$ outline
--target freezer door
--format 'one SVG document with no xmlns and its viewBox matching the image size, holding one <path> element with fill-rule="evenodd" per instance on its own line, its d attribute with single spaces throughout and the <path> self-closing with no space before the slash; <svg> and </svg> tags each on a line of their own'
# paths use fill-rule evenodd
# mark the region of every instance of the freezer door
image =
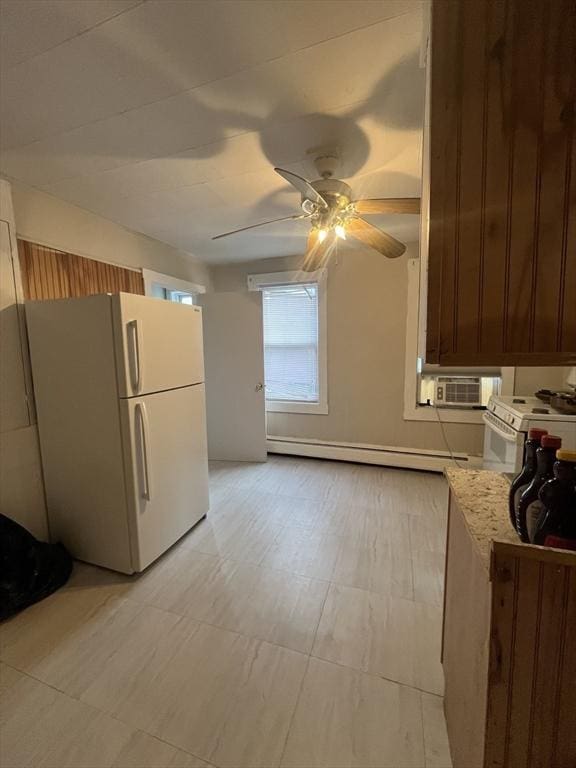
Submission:
<svg viewBox="0 0 576 768">
<path fill-rule="evenodd" d="M 139 295 L 120 293 L 111 297 L 114 327 L 119 396 L 125 398 L 196 384 L 204 381 L 204 368 L 202 334 L 202 312 L 200 307 L 185 305 Z"/>
<path fill-rule="evenodd" d="M 208 476 L 204 384 L 120 401 L 122 425 L 126 450 L 125 460 L 129 490 L 130 525 L 132 542 L 132 563 L 135 571 L 141 571 L 154 561 L 205 515 L 208 509 Z"/>
</svg>

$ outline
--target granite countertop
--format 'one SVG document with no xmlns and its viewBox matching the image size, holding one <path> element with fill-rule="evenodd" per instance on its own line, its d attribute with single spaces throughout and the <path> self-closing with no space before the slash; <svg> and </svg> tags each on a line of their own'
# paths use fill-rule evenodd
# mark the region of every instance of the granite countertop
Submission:
<svg viewBox="0 0 576 768">
<path fill-rule="evenodd" d="M 508 506 L 509 480 L 501 474 L 492 471 L 451 468 L 447 468 L 445 472 L 452 494 L 465 519 L 471 534 L 475 540 L 481 554 L 489 564 L 491 545 L 491 540 L 520 544 L 520 538 L 510 524 Z"/>
</svg>

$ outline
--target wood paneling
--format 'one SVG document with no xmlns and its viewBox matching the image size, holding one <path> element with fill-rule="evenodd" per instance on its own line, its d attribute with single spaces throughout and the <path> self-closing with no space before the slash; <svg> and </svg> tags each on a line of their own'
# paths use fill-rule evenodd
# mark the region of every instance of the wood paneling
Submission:
<svg viewBox="0 0 576 768">
<path fill-rule="evenodd" d="M 492 620 L 490 662 L 491 677 L 488 692 L 485 765 L 506 768 L 571 768 L 576 765 L 576 690 L 574 686 L 576 621 L 576 556 L 523 545 L 501 545 L 494 541 L 492 597 Z"/>
<path fill-rule="evenodd" d="M 121 292 L 144 294 L 144 283 L 140 272 L 53 249 L 23 240 L 18 240 L 18 249 L 25 300 L 65 298 L 83 296 L 101 293 L 114 293 Z"/>
<path fill-rule="evenodd" d="M 438 0 L 433 5 L 431 57 L 429 294 L 428 299 L 427 362 L 451 365 L 572 364 L 576 363 L 576 175 L 574 142 L 576 90 L 576 4 L 571 0 Z"/>
</svg>

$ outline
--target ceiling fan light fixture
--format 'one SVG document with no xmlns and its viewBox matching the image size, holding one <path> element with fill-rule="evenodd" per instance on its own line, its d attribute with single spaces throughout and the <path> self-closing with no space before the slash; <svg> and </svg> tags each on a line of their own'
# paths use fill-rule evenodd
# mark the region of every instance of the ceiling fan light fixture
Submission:
<svg viewBox="0 0 576 768">
<path fill-rule="evenodd" d="M 406 246 L 384 231 L 366 221 L 362 216 L 372 214 L 421 214 L 420 198 L 383 198 L 354 200 L 352 190 L 346 182 L 334 177 L 339 155 L 332 151 L 313 152 L 321 161 L 316 168 L 322 177 L 311 182 L 289 170 L 278 168 L 273 169 L 300 194 L 302 214 L 285 216 L 223 233 L 211 239 L 215 240 L 278 222 L 292 220 L 309 220 L 312 225 L 308 235 L 306 257 L 319 256 L 326 257 L 336 244 L 337 239 L 345 240 L 349 237 L 391 259 L 400 257 L 406 250 Z M 315 263 L 313 258 L 308 258 L 308 265 Z"/>
</svg>

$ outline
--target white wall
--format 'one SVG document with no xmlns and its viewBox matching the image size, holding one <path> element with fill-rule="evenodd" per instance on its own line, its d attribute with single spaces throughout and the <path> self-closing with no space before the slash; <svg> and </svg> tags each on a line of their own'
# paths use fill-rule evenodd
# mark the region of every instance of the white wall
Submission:
<svg viewBox="0 0 576 768">
<path fill-rule="evenodd" d="M 133 232 L 115 223 L 47 194 L 17 183 L 12 183 L 12 196 L 18 237 L 48 246 L 91 258 L 130 267 L 150 269 L 196 283 L 210 286 L 210 273 L 208 267 L 197 259 L 166 244 L 138 233 Z"/>
<path fill-rule="evenodd" d="M 441 427 L 436 423 L 403 420 L 404 377 L 407 301 L 407 258 L 417 256 L 418 244 L 411 244 L 404 257 L 392 261 L 364 249 L 356 250 L 347 245 L 331 263 L 328 272 L 328 386 L 329 414 L 323 415 L 268 413 L 268 434 L 317 440 L 438 450 L 448 450 Z M 285 259 L 274 259 L 213 268 L 212 277 L 215 290 L 245 290 L 247 274 L 271 272 L 297 268 L 299 257 Z M 483 430 L 482 425 L 444 424 L 444 431 L 448 444 L 453 451 L 463 451 L 473 455 L 482 452 Z"/>
<path fill-rule="evenodd" d="M 525 395 L 531 395 L 539 389 L 561 390 L 566 389 L 566 380 L 569 369 L 564 367 L 524 367 L 520 368 L 516 368 L 514 390 L 516 394 Z"/>
</svg>

